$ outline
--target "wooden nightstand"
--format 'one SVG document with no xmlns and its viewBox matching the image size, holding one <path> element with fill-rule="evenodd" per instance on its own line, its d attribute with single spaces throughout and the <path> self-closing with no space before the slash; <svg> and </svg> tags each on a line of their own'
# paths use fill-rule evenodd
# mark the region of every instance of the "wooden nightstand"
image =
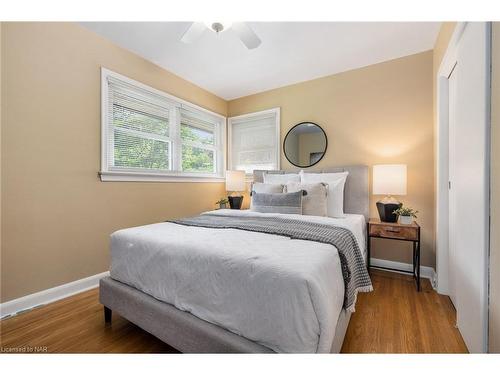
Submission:
<svg viewBox="0 0 500 375">
<path fill-rule="evenodd" d="M 420 291 L 420 226 L 415 222 L 409 225 L 382 222 L 378 219 L 370 219 L 367 228 L 367 260 L 368 270 L 370 267 L 370 258 L 371 238 L 376 237 L 394 240 L 411 241 L 413 244 L 413 271 L 408 271 L 385 267 L 373 266 L 376 268 L 385 269 L 412 274 L 416 281 L 417 285 L 417 290 Z"/>
</svg>

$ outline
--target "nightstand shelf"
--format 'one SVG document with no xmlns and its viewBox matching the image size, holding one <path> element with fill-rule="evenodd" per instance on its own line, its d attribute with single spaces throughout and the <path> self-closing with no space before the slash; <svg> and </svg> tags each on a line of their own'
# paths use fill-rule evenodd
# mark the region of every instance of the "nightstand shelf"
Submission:
<svg viewBox="0 0 500 375">
<path fill-rule="evenodd" d="M 407 225 L 396 223 L 392 223 L 382 222 L 378 219 L 370 219 L 367 228 L 367 255 L 368 259 L 367 264 L 369 269 L 370 267 L 412 274 L 416 281 L 418 291 L 420 291 L 420 227 L 415 221 L 411 224 Z M 413 242 L 413 271 L 409 271 L 385 267 L 375 266 L 371 266 L 370 262 L 371 252 L 371 238 L 381 238 L 393 240 L 408 241 Z"/>
</svg>

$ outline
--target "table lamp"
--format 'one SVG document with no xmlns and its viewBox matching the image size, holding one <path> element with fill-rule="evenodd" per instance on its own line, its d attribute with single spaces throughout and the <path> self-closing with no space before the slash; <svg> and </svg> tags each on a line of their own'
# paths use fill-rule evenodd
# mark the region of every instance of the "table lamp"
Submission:
<svg viewBox="0 0 500 375">
<path fill-rule="evenodd" d="M 376 203 L 380 219 L 383 222 L 397 222 L 398 216 L 392 212 L 403 205 L 392 195 L 406 195 L 407 183 L 407 166 L 404 164 L 385 164 L 383 165 L 373 165 L 373 195 L 385 195 L 385 198 Z"/>
<path fill-rule="evenodd" d="M 230 193 L 228 197 L 229 203 L 231 209 L 241 209 L 242 202 L 243 200 L 243 196 L 237 196 L 231 194 L 238 192 L 242 192 L 246 190 L 245 175 L 245 171 L 240 171 L 226 171 L 226 191 Z"/>
</svg>

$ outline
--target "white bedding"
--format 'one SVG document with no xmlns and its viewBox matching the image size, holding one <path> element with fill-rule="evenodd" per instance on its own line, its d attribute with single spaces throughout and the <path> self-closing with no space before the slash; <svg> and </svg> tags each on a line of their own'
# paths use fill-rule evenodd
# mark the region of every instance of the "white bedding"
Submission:
<svg viewBox="0 0 500 375">
<path fill-rule="evenodd" d="M 344 287 L 338 253 L 334 246 L 310 241 L 296 240 L 281 236 L 231 229 L 216 229 L 192 227 L 165 222 L 121 230 L 111 234 L 111 262 L 110 273 L 112 278 L 132 286 L 162 301 L 169 303 L 202 319 L 218 325 L 279 352 L 297 353 L 330 351 L 337 321 L 343 305 Z M 361 215 L 348 215 L 344 218 L 336 218 L 296 215 L 286 215 L 308 221 L 345 227 L 352 231 L 364 254 L 365 248 L 365 218 Z M 217 214 L 232 215 L 281 215 L 258 213 L 242 210 L 219 210 Z"/>
</svg>

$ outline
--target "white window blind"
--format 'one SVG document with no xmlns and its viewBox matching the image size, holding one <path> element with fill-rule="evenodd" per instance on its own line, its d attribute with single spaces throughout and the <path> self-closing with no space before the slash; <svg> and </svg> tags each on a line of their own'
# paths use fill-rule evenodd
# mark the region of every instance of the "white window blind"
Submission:
<svg viewBox="0 0 500 375">
<path fill-rule="evenodd" d="M 197 113 L 183 109 L 181 112 L 181 131 L 182 153 L 182 171 L 200 172 L 215 173 L 217 165 L 216 155 L 217 143 L 216 127 L 214 123 L 206 120 Z"/>
<path fill-rule="evenodd" d="M 109 133 L 108 144 L 108 159 L 110 168 L 168 171 L 172 169 L 171 162 L 171 155 L 172 149 L 170 137 L 170 113 L 173 107 L 153 94 L 136 88 L 132 88 L 118 80 L 110 78 L 108 90 L 109 95 L 108 118 Z"/>
<path fill-rule="evenodd" d="M 229 118 L 230 144 L 230 169 L 243 170 L 248 174 L 252 173 L 254 169 L 267 170 L 272 170 L 279 169 L 280 145 L 279 133 L 280 125 L 280 117 L 279 108 L 275 108 L 270 110 Z"/>
<path fill-rule="evenodd" d="M 103 69 L 102 78 L 102 109 L 103 113 L 102 134 L 103 140 L 101 180 L 117 180 L 116 176 L 120 176 L 118 180 L 135 181 L 139 175 L 141 180 L 148 180 L 148 176 L 154 175 L 153 181 L 163 180 L 159 176 L 175 178 L 186 176 L 193 178 L 223 178 L 225 167 L 224 159 L 225 139 L 225 118 L 196 106 L 107 70 Z"/>
</svg>

